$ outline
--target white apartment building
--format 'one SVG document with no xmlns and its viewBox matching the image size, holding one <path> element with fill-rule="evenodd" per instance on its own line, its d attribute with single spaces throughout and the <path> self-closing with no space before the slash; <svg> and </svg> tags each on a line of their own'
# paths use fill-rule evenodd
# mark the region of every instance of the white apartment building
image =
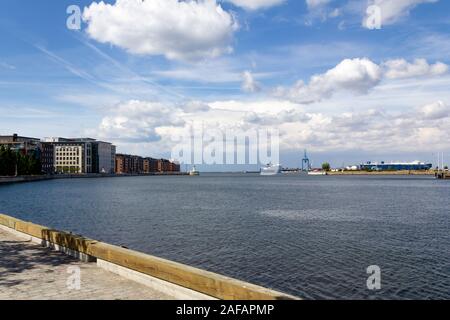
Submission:
<svg viewBox="0 0 450 320">
<path fill-rule="evenodd" d="M 54 145 L 54 150 L 55 156 L 54 160 L 55 172 L 58 173 L 64 173 L 79 174 L 92 173 L 92 147 L 91 143 L 87 142 L 55 142 Z"/>
<path fill-rule="evenodd" d="M 57 173 L 84 174 L 95 173 L 105 173 L 109 174 L 115 172 L 115 161 L 116 147 L 110 143 L 87 138 L 68 139 L 62 138 L 46 138 L 45 142 L 52 144 L 54 147 L 54 171 Z"/>
</svg>

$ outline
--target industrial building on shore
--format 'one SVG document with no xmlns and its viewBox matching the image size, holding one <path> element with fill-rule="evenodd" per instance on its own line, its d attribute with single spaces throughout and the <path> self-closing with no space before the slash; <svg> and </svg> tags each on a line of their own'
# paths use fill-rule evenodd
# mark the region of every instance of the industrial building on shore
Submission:
<svg viewBox="0 0 450 320">
<path fill-rule="evenodd" d="M 383 161 L 381 162 L 372 162 L 368 162 L 360 165 L 360 170 L 375 171 L 403 171 L 407 170 L 412 171 L 418 171 L 429 170 L 434 166 L 430 163 L 426 163 L 418 161 L 410 162 L 390 162 L 388 163 Z"/>
</svg>

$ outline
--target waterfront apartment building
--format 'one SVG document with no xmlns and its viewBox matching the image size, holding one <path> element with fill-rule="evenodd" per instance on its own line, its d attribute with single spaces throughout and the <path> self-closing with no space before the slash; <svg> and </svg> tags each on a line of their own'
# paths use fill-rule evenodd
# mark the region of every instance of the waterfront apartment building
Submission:
<svg viewBox="0 0 450 320">
<path fill-rule="evenodd" d="M 144 158 L 143 161 L 143 165 L 144 173 L 153 173 L 158 172 L 158 160 L 151 158 Z"/>
<path fill-rule="evenodd" d="M 95 139 L 87 138 L 76 138 L 72 139 L 62 138 L 46 138 L 44 143 L 53 146 L 54 151 L 54 172 L 60 174 L 64 173 L 75 174 L 106 173 L 114 173 L 115 169 L 115 157 L 116 147 L 107 142 L 97 141 Z"/>
<path fill-rule="evenodd" d="M 360 166 L 361 170 L 380 171 L 401 171 L 405 170 L 416 171 L 429 170 L 434 166 L 431 164 L 418 161 L 406 163 L 398 162 L 393 162 L 389 163 L 383 162 L 377 163 L 379 162 L 368 162 Z"/>
<path fill-rule="evenodd" d="M 144 161 L 144 158 L 135 155 L 117 154 L 115 162 L 115 170 L 116 174 L 137 174 L 146 173 L 144 169 L 145 166 L 149 166 L 149 164 Z"/>
<path fill-rule="evenodd" d="M 154 159 L 149 157 L 145 158 L 135 155 L 117 154 L 115 160 L 115 170 L 116 174 L 142 174 L 159 173 L 176 172 L 180 172 L 180 165 L 165 159 Z"/>
<path fill-rule="evenodd" d="M 23 137 L 16 134 L 6 136 L 0 136 L 0 145 L 25 155 L 35 156 L 40 161 L 42 172 L 47 174 L 60 173 L 80 174 L 99 173 L 111 174 L 115 173 L 115 169 L 116 147 L 108 142 L 99 141 L 89 138 L 78 138 L 70 139 L 58 137 L 56 138 L 47 138 L 42 141 L 37 138 Z"/>
<path fill-rule="evenodd" d="M 143 159 L 142 157 L 133 155 L 132 157 L 131 155 L 131 172 L 133 173 L 137 173 L 139 174 L 144 173 L 143 164 Z"/>
<path fill-rule="evenodd" d="M 174 161 L 170 162 L 170 172 L 179 172 L 181 171 L 181 167 L 180 163 L 176 162 L 172 162 Z"/>
<path fill-rule="evenodd" d="M 92 173 L 92 145 L 93 139 L 77 139 L 55 138 L 46 138 L 44 141 L 54 147 L 54 172 L 60 174 L 64 173 L 69 174 L 85 174 Z"/>
<path fill-rule="evenodd" d="M 131 161 L 130 157 L 126 155 L 120 154 L 116 154 L 115 161 L 115 173 L 118 174 L 126 174 L 131 173 L 130 161 Z"/>
<path fill-rule="evenodd" d="M 162 159 L 158 160 L 158 171 L 161 172 L 170 172 L 171 168 L 170 161 L 165 159 Z"/>
</svg>

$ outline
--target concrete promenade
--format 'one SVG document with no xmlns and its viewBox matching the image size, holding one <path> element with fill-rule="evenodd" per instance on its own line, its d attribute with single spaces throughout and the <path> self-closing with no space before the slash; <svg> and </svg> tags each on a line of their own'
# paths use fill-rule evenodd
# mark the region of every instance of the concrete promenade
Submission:
<svg viewBox="0 0 450 320">
<path fill-rule="evenodd" d="M 40 246 L 0 228 L 0 300 L 165 300 L 173 298 L 152 288 L 127 279 L 98 267 L 96 263 L 86 263 L 59 252 Z M 80 271 L 79 291 L 76 282 L 73 277 L 77 272 L 78 267 Z"/>
</svg>

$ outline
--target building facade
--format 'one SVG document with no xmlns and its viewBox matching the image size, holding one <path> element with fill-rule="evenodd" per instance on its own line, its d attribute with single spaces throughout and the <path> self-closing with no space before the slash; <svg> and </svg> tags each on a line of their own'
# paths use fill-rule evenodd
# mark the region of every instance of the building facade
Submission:
<svg viewBox="0 0 450 320">
<path fill-rule="evenodd" d="M 74 139 L 52 138 L 51 141 L 46 141 L 53 145 L 54 149 L 54 169 L 56 174 L 86 174 L 93 173 L 92 166 L 92 145 L 90 141 Z"/>
<path fill-rule="evenodd" d="M 170 161 L 165 159 L 162 159 L 158 160 L 158 171 L 162 173 L 165 172 L 170 172 Z"/>
<path fill-rule="evenodd" d="M 49 143 L 44 142 L 40 142 L 40 159 L 42 171 L 47 174 L 53 174 L 55 171 L 55 167 L 54 163 L 55 159 L 55 149 L 53 145 Z"/>
<path fill-rule="evenodd" d="M 24 137 L 15 134 L 10 136 L 0 136 L 0 145 L 25 155 L 34 156 L 39 160 L 43 173 L 50 174 L 56 173 L 77 174 L 99 173 L 114 174 L 116 165 L 116 147 L 110 143 L 88 138 L 78 138 L 70 139 L 58 137 L 56 138 L 47 138 L 42 141 L 36 138 Z"/>
<path fill-rule="evenodd" d="M 144 158 L 143 161 L 143 165 L 144 173 L 154 173 L 158 172 L 158 160 L 151 158 Z"/>
<path fill-rule="evenodd" d="M 53 146 L 54 160 L 54 172 L 60 174 L 79 174 L 102 173 L 111 174 L 115 172 L 115 159 L 116 147 L 110 143 L 88 138 L 76 138 L 72 139 L 62 138 L 47 138 L 45 144 Z"/>
<path fill-rule="evenodd" d="M 176 172 L 180 172 L 180 165 L 165 159 L 154 159 L 149 157 L 145 158 L 135 155 L 117 154 L 115 158 L 115 170 L 116 174 L 140 174 L 161 173 Z"/>
<path fill-rule="evenodd" d="M 92 142 L 92 153 L 93 155 L 92 160 L 93 172 L 96 173 L 110 174 L 115 172 L 115 163 L 116 147 L 110 143 L 101 141 Z"/>
<path fill-rule="evenodd" d="M 126 155 L 120 154 L 116 154 L 115 161 L 115 170 L 116 174 L 128 174 L 130 169 L 129 163 L 129 159 Z"/>
<path fill-rule="evenodd" d="M 175 162 L 170 162 L 170 172 L 180 172 L 181 170 L 181 165 L 179 163 Z"/>
<path fill-rule="evenodd" d="M 143 168 L 143 158 L 139 156 L 131 156 L 131 169 L 132 173 L 134 173 L 139 174 L 144 173 Z"/>
<path fill-rule="evenodd" d="M 115 161 L 115 173 L 118 174 L 129 174 L 140 173 L 136 171 L 138 166 L 137 161 L 136 156 L 134 156 L 124 154 L 116 154 Z"/>
</svg>

